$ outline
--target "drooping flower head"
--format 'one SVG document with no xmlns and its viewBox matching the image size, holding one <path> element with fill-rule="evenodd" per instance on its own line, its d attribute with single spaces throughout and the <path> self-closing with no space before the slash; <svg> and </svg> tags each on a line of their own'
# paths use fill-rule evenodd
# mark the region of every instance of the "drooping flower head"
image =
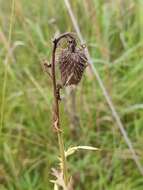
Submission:
<svg viewBox="0 0 143 190">
<path fill-rule="evenodd" d="M 81 49 L 77 48 L 77 43 L 75 39 L 76 38 L 70 38 L 72 39 L 68 39 L 68 43 L 67 48 L 63 49 L 59 55 L 58 62 L 59 62 L 59 66 L 61 74 L 61 77 L 62 85 L 66 86 L 71 85 L 77 85 L 80 81 L 82 77 L 84 71 L 86 67 L 87 58 L 86 56 L 83 48 Z"/>
</svg>

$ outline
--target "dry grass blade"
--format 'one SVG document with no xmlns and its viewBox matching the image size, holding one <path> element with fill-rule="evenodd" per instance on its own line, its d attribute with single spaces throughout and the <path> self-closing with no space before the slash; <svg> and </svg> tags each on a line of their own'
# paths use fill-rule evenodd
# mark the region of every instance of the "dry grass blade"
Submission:
<svg viewBox="0 0 143 190">
<path fill-rule="evenodd" d="M 89 53 L 88 48 L 87 50 L 87 57 L 89 61 L 90 66 L 94 74 L 95 75 L 100 87 L 105 98 L 112 113 L 112 115 L 115 120 L 117 125 L 116 125 L 120 130 L 123 136 L 125 141 L 129 148 L 131 153 L 132 153 L 132 157 L 136 164 L 142 176 L 143 174 L 143 168 L 135 151 L 133 147 L 132 143 L 127 134 L 123 124 L 121 120 L 119 115 L 118 114 L 112 101 L 110 96 L 107 91 L 99 74 L 95 67 L 94 68 L 93 62 Z M 70 4 L 69 0 L 64 0 L 65 4 L 66 7 L 72 21 L 75 31 L 76 31 L 79 38 L 82 43 L 84 43 L 84 39 L 83 38 L 79 27 L 77 21 Z"/>
<path fill-rule="evenodd" d="M 66 158 L 67 157 L 73 154 L 77 151 L 81 149 L 86 150 L 92 150 L 90 151 L 100 150 L 98 148 L 90 146 L 74 146 L 76 147 L 72 147 L 68 148 L 68 149 L 65 153 Z"/>
</svg>

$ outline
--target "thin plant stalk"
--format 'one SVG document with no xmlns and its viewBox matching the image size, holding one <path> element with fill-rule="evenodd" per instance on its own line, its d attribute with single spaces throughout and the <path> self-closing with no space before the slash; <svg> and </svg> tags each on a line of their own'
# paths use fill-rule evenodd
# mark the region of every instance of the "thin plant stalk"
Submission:
<svg viewBox="0 0 143 190">
<path fill-rule="evenodd" d="M 60 151 L 61 161 L 62 165 L 61 168 L 63 175 L 66 186 L 68 183 L 68 176 L 67 165 L 67 161 L 65 156 L 64 145 L 63 136 L 61 132 L 59 132 L 61 131 L 57 132 L 58 138 L 59 147 Z"/>
<path fill-rule="evenodd" d="M 60 121 L 59 106 L 59 102 L 60 100 L 58 94 L 59 92 L 57 90 L 56 76 L 55 71 L 55 55 L 57 47 L 58 42 L 63 38 L 69 37 L 72 38 L 72 37 L 71 33 L 65 33 L 61 35 L 56 39 L 54 39 L 53 43 L 52 60 L 51 69 L 53 85 L 54 102 L 54 125 L 53 125 L 55 130 L 56 130 L 58 138 L 59 147 L 61 160 L 61 168 L 63 175 L 66 186 L 68 183 L 68 177 L 67 166 L 65 154 L 64 147 L 64 142 L 62 132 L 60 125 Z"/>
</svg>

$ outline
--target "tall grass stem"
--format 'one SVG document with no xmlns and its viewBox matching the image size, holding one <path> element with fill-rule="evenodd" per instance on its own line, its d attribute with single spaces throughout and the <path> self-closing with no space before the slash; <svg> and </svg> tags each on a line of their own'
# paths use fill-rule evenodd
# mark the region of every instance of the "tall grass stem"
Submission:
<svg viewBox="0 0 143 190">
<path fill-rule="evenodd" d="M 5 106 L 6 92 L 7 84 L 8 72 L 9 56 L 9 52 L 11 44 L 12 34 L 13 25 L 14 19 L 14 14 L 15 0 L 12 0 L 11 10 L 10 19 L 9 29 L 8 38 L 8 44 L 9 46 L 7 54 L 5 59 L 4 66 L 4 74 L 2 92 L 1 108 L 0 113 L 0 134 L 1 132 L 5 122 L 4 119 Z"/>
<path fill-rule="evenodd" d="M 88 48 L 87 49 L 87 56 L 90 67 L 92 71 L 95 76 L 103 94 L 108 105 L 111 111 L 113 117 L 116 122 L 116 125 L 119 129 L 130 151 L 132 155 L 132 157 L 141 175 L 143 176 L 143 167 L 141 163 L 129 137 L 126 131 L 118 113 L 117 112 L 113 102 L 112 101 L 111 97 L 106 89 L 106 88 L 98 72 L 93 63 L 93 61 L 90 55 Z M 81 43 L 85 43 L 84 39 L 82 35 L 76 18 L 73 11 L 70 3 L 69 0 L 64 0 L 65 4 L 66 7 L 70 17 L 73 24 L 73 26 L 81 42 Z"/>
</svg>

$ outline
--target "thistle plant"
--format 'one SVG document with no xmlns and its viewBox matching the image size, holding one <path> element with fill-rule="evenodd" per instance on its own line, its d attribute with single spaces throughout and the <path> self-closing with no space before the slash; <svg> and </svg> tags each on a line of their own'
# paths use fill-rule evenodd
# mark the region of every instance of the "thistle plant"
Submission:
<svg viewBox="0 0 143 190">
<path fill-rule="evenodd" d="M 62 34 L 53 40 L 53 44 L 52 57 L 51 64 L 44 63 L 44 67 L 49 69 L 50 67 L 51 71 L 50 73 L 48 72 L 52 80 L 53 90 L 54 101 L 53 112 L 53 127 L 55 131 L 57 134 L 59 147 L 60 155 L 60 172 L 54 169 L 53 174 L 57 179 L 51 181 L 55 184 L 54 188 L 56 189 L 60 186 L 62 186 L 62 188 L 67 190 L 72 189 L 71 180 L 70 176 L 68 174 L 67 161 L 67 157 L 75 152 L 76 150 L 81 149 L 95 150 L 98 149 L 93 147 L 87 146 L 82 146 L 70 147 L 66 152 L 64 146 L 63 133 L 63 129 L 61 128 L 60 121 L 60 117 L 59 104 L 61 100 L 60 94 L 60 90 L 65 87 L 72 85 L 77 85 L 80 81 L 82 77 L 84 71 L 87 65 L 87 59 L 84 50 L 84 48 L 77 48 L 77 42 L 74 34 L 72 33 L 66 33 Z M 67 47 L 61 50 L 59 55 L 57 57 L 56 51 L 58 47 L 58 46 L 64 38 L 67 42 Z M 61 77 L 61 82 L 57 84 L 57 81 L 55 69 L 56 64 L 58 64 Z"/>
</svg>

